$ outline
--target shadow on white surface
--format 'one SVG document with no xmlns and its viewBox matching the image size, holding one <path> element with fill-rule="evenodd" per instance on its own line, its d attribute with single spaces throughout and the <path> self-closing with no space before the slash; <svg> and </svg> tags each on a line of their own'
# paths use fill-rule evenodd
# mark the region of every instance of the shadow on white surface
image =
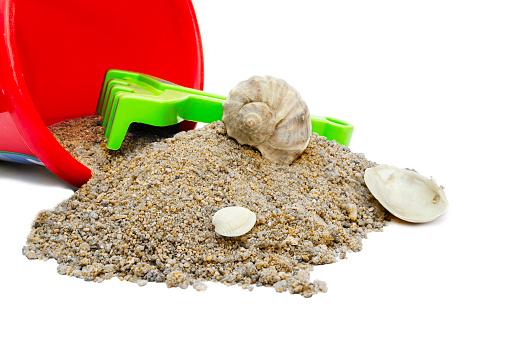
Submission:
<svg viewBox="0 0 511 338">
<path fill-rule="evenodd" d="M 0 182 L 4 180 L 25 182 L 26 183 L 40 185 L 40 186 L 57 187 L 76 190 L 76 188 L 62 180 L 45 167 L 40 166 L 15 163 L 4 161 L 0 161 Z"/>
<path fill-rule="evenodd" d="M 394 216 L 392 216 L 391 221 L 391 222 L 400 226 L 406 226 L 411 228 L 416 227 L 422 227 L 426 226 L 427 227 L 431 227 L 435 225 L 438 225 L 443 222 L 443 218 L 446 218 L 445 215 L 442 216 L 432 221 L 421 223 L 416 223 L 405 221 Z"/>
</svg>

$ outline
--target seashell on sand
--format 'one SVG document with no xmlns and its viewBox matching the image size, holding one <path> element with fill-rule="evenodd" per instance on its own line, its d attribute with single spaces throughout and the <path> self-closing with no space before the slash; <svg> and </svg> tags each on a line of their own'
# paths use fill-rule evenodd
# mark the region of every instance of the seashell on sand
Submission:
<svg viewBox="0 0 511 338">
<path fill-rule="evenodd" d="M 429 179 L 412 170 L 406 169 L 402 169 L 386 165 L 380 165 L 376 167 L 366 169 L 364 176 L 365 183 L 375 198 L 391 213 L 395 216 L 401 219 L 409 222 L 418 223 L 429 222 L 441 216 L 447 212 L 448 206 L 448 201 L 442 188 L 438 186 L 433 179 Z"/>
<path fill-rule="evenodd" d="M 230 237 L 240 236 L 246 233 L 252 229 L 256 222 L 256 214 L 244 207 L 227 207 L 217 211 L 213 217 L 212 222 L 215 227 L 215 231 L 220 235 Z"/>
<path fill-rule="evenodd" d="M 311 135 L 312 127 L 310 114 L 307 105 L 301 98 L 298 92 L 283 80 L 268 76 L 255 76 L 240 83 L 230 91 L 229 95 L 223 105 L 223 121 L 226 127 L 227 134 L 237 140 L 241 144 L 246 144 L 257 148 L 263 156 L 273 162 L 280 164 L 290 164 L 301 155 L 307 146 Z"/>
</svg>

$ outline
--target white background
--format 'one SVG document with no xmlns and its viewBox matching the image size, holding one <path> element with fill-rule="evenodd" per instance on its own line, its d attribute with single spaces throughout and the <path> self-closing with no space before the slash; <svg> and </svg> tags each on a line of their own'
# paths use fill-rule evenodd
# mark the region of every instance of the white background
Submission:
<svg viewBox="0 0 511 338">
<path fill-rule="evenodd" d="M 444 185 L 451 209 L 445 216 L 429 224 L 413 225 L 395 220 L 381 233 L 372 233 L 363 243 L 363 250 L 337 263 L 316 268 L 311 277 L 327 281 L 329 292 L 305 299 L 298 295 L 278 294 L 271 288 L 257 288 L 252 292 L 209 282 L 207 292 L 166 288 L 164 284 L 149 283 L 146 287 L 113 279 L 99 284 L 59 275 L 54 261 L 30 261 L 20 253 L 38 211 L 52 208 L 72 194 L 73 190 L 44 168 L 0 162 L 0 285 L 1 295 L 0 336 L 18 336 L 87 337 L 97 336 L 126 337 L 154 335 L 204 337 L 227 336 L 251 337 L 334 336 L 359 337 L 511 337 L 510 254 L 511 241 L 509 160 L 511 97 L 511 9 L 509 1 L 324 1 L 294 1 L 264 0 L 252 1 L 194 0 L 202 36 L 205 59 L 205 91 L 226 95 L 233 86 L 253 75 L 273 75 L 284 79 L 299 91 L 313 114 L 340 118 L 355 125 L 351 149 L 376 162 L 412 168 Z"/>
</svg>

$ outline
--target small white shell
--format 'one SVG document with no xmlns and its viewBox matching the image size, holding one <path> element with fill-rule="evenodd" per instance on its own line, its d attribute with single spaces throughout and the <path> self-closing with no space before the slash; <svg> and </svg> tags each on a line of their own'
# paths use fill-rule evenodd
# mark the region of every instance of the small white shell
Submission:
<svg viewBox="0 0 511 338">
<path fill-rule="evenodd" d="M 373 195 L 390 213 L 399 218 L 409 222 L 420 223 L 432 221 L 446 213 L 448 208 L 448 203 L 443 189 L 437 185 L 433 179 L 429 179 L 409 169 L 400 169 L 392 166 L 384 165 L 379 165 L 377 167 L 366 169 L 364 176 L 365 183 Z"/>
<path fill-rule="evenodd" d="M 250 231 L 256 222 L 256 215 L 251 211 L 243 207 L 227 207 L 217 211 L 213 217 L 212 222 L 215 227 L 215 231 L 220 235 L 230 237 L 240 236 Z"/>
</svg>

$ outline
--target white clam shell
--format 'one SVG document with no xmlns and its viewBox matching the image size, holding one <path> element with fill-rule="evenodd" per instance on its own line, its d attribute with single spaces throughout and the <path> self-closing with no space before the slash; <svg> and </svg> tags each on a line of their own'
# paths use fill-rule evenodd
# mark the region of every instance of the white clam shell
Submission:
<svg viewBox="0 0 511 338">
<path fill-rule="evenodd" d="M 215 231 L 220 235 L 230 237 L 240 236 L 250 231 L 256 222 L 256 217 L 255 213 L 244 207 L 227 207 L 217 211 L 213 217 L 212 222 L 215 227 Z"/>
<path fill-rule="evenodd" d="M 438 186 L 433 179 L 429 179 L 409 169 L 402 169 L 386 165 L 380 165 L 376 167 L 366 169 L 364 176 L 365 183 L 373 195 L 390 213 L 399 218 L 409 222 L 418 223 L 429 222 L 441 216 L 447 212 L 448 206 L 448 201 L 442 188 Z"/>
</svg>

